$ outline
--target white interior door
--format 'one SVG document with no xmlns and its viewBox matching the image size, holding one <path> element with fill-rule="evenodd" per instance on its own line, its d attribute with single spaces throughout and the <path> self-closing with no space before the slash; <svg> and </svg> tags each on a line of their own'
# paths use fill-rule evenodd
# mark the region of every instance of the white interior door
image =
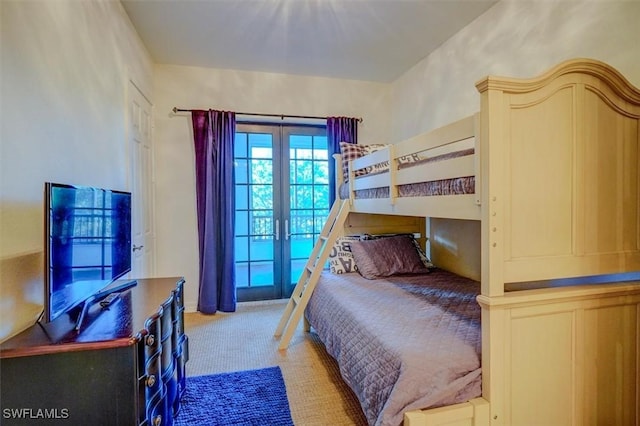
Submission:
<svg viewBox="0 0 640 426">
<path fill-rule="evenodd" d="M 129 108 L 130 112 L 129 129 L 129 139 L 131 158 L 132 224 L 132 277 L 152 277 L 154 273 L 154 243 L 155 239 L 153 213 L 153 163 L 152 126 L 152 108 L 150 103 L 135 85 L 130 81 L 129 88 Z"/>
</svg>

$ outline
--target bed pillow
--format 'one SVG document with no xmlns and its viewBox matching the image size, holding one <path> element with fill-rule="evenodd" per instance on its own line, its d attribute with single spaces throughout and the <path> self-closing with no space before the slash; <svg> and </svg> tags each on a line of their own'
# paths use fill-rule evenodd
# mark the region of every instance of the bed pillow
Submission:
<svg viewBox="0 0 640 426">
<path fill-rule="evenodd" d="M 395 275 L 409 274 L 428 273 L 429 269 L 424 265 L 417 251 L 413 242 L 413 238 L 409 235 L 399 235 L 393 237 L 356 241 L 350 242 L 350 248 L 359 272 L 364 278 L 373 279 Z"/>
<path fill-rule="evenodd" d="M 358 271 L 351 251 L 350 244 L 351 242 L 360 240 L 360 236 L 344 236 L 337 239 L 329 255 L 328 259 L 330 272 L 336 274 L 348 273 Z"/>
<path fill-rule="evenodd" d="M 340 142 L 340 147 L 342 159 L 343 179 L 345 183 L 348 179 L 348 169 L 350 160 L 354 160 L 363 156 L 370 154 L 388 146 L 385 144 L 379 144 L 361 145 L 345 142 Z M 386 161 L 374 165 L 366 169 L 358 170 L 355 175 L 360 176 L 369 173 L 375 173 L 384 172 L 389 169 L 389 165 L 388 161 Z M 410 154 L 397 158 L 396 160 L 399 165 L 414 163 L 422 160 L 422 157 L 418 153 L 414 154 Z"/>
<path fill-rule="evenodd" d="M 394 237 L 393 236 L 405 235 L 411 238 L 414 246 L 424 265 L 428 268 L 435 268 L 435 265 L 429 259 L 417 240 L 414 238 L 413 234 L 403 234 L 386 234 L 376 235 L 366 234 L 362 235 L 361 239 L 366 240 Z"/>
<path fill-rule="evenodd" d="M 397 158 L 397 161 L 399 165 L 414 163 L 422 160 L 421 156 L 417 153 L 413 153 L 415 154 L 410 154 Z"/>
<path fill-rule="evenodd" d="M 342 159 L 343 179 L 346 182 L 349 176 L 349 161 L 354 160 L 363 156 L 370 154 L 386 147 L 388 145 L 381 144 L 361 145 L 345 142 L 340 142 L 340 147 Z M 360 176 L 370 172 L 367 170 L 360 170 L 356 172 L 356 176 Z"/>
</svg>

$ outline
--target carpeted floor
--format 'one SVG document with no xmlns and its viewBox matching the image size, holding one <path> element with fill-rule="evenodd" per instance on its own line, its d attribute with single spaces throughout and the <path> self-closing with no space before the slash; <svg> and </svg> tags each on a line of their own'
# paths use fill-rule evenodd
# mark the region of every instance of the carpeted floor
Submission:
<svg viewBox="0 0 640 426">
<path fill-rule="evenodd" d="M 293 426 L 284 381 L 279 367 L 269 367 L 269 368 L 211 375 L 187 377 L 187 384 L 185 393 L 182 399 L 179 414 L 174 423 L 177 426 L 259 426 Z"/>
<path fill-rule="evenodd" d="M 188 377 L 279 366 L 283 374 L 294 424 L 298 426 L 366 426 L 366 421 L 356 398 L 342 380 L 336 363 L 326 352 L 322 344 L 314 333 L 304 333 L 300 324 L 286 351 L 278 351 L 278 343 L 273 334 L 286 304 L 286 300 L 240 303 L 235 313 L 218 313 L 214 315 L 203 315 L 199 313 L 189 313 L 185 315 L 185 328 L 189 339 L 190 359 L 186 366 Z"/>
</svg>

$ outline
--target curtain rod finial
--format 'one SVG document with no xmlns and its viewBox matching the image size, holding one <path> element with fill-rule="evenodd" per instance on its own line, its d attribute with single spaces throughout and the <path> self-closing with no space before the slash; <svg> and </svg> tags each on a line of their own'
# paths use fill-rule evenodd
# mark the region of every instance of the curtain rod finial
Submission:
<svg viewBox="0 0 640 426">
<path fill-rule="evenodd" d="M 175 106 L 172 110 L 174 114 L 178 112 L 177 106 L 176 108 Z"/>
</svg>

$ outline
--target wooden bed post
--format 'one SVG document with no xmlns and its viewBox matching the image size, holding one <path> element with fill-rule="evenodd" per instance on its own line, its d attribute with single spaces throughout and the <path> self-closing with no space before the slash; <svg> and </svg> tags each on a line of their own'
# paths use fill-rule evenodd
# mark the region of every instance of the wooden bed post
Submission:
<svg viewBox="0 0 640 426">
<path fill-rule="evenodd" d="M 505 292 L 505 284 L 573 279 L 627 273 L 640 271 L 640 92 L 611 67 L 594 60 L 580 59 L 564 62 L 539 77 L 528 79 L 488 77 L 475 85 L 481 94 L 482 258 L 482 339 L 483 397 L 491 403 L 491 426 L 527 423 L 537 416 L 550 424 L 594 424 L 605 419 L 618 424 L 637 424 L 640 408 L 638 374 L 640 370 L 640 308 L 638 283 L 548 288 L 529 291 Z M 611 371 L 626 372 L 610 376 Z M 635 376 L 627 381 L 625 375 Z"/>
</svg>

